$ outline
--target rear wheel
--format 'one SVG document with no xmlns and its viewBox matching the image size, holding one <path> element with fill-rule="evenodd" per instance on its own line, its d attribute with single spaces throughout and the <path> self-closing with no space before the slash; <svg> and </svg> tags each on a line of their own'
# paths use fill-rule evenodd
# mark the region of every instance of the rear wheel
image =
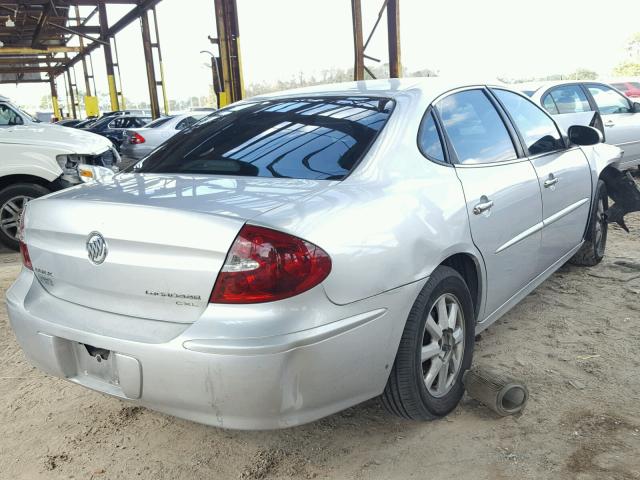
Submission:
<svg viewBox="0 0 640 480">
<path fill-rule="evenodd" d="M 51 191 L 41 185 L 33 184 L 16 184 L 5 188 L 0 191 L 0 242 L 6 246 L 14 250 L 18 250 L 19 246 L 17 236 L 20 217 L 26 203 L 32 199 L 48 194 Z"/>
<path fill-rule="evenodd" d="M 605 254 L 608 230 L 608 224 L 605 213 L 608 208 L 608 197 L 605 183 L 599 179 L 597 186 L 595 200 L 585 238 L 585 241 L 581 248 L 570 260 L 572 264 L 584 266 L 595 266 L 602 260 Z"/>
<path fill-rule="evenodd" d="M 471 365 L 475 334 L 475 317 L 470 293 L 462 277 L 452 268 L 441 266 L 435 270 L 416 300 L 407 321 L 393 367 L 382 397 L 383 404 L 390 412 L 405 418 L 416 420 L 428 420 L 446 415 L 456 407 L 463 394 L 462 375 Z"/>
</svg>

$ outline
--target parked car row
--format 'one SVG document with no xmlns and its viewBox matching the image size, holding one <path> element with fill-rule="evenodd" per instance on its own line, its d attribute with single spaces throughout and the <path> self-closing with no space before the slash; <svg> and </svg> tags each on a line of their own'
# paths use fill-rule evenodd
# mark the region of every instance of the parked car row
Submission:
<svg viewBox="0 0 640 480">
<path fill-rule="evenodd" d="M 640 164 L 640 103 L 636 102 L 611 86 L 603 83 L 591 81 L 560 81 L 533 85 L 529 85 L 522 90 L 534 101 L 562 123 L 566 116 L 570 120 L 585 114 L 592 116 L 597 113 L 597 120 L 606 142 L 619 147 L 625 152 L 621 165 L 622 169 L 637 168 Z"/>
<path fill-rule="evenodd" d="M 600 130 L 578 123 L 564 130 L 544 108 L 547 90 L 532 98 L 502 86 L 452 83 L 437 79 L 380 80 L 321 86 L 263 96 L 238 103 L 181 130 L 131 168 L 105 180 L 29 202 L 20 225 L 24 268 L 7 294 L 7 308 L 16 336 L 29 359 L 43 371 L 95 390 L 191 420 L 229 428 L 279 428 L 309 422 L 379 395 L 389 412 L 419 421 L 442 417 L 454 409 L 463 394 L 462 374 L 471 366 L 476 334 L 495 322 L 567 261 L 586 266 L 598 264 L 606 253 L 608 197 L 619 198 L 621 148 L 603 143 Z M 589 108 L 607 111 L 597 92 L 585 86 Z M 151 128 L 127 135 L 132 138 L 151 136 Z M 156 128 L 180 121 L 171 117 Z"/>
</svg>

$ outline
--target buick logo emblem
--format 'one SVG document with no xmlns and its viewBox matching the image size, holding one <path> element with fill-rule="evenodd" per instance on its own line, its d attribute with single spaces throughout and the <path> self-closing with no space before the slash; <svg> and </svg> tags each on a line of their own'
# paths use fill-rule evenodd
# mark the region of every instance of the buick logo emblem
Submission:
<svg viewBox="0 0 640 480">
<path fill-rule="evenodd" d="M 102 264 L 106 258 L 108 251 L 107 245 L 105 239 L 99 232 L 93 232 L 89 234 L 86 244 L 86 248 L 88 253 L 88 257 L 91 262 L 97 265 Z"/>
</svg>

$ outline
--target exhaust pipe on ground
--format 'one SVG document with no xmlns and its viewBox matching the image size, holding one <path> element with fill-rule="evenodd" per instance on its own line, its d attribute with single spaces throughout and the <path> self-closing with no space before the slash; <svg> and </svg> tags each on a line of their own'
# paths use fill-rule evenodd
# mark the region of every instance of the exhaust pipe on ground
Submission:
<svg viewBox="0 0 640 480">
<path fill-rule="evenodd" d="M 463 383 L 467 392 L 470 396 L 489 408 L 501 416 L 513 415 L 522 411 L 527 403 L 529 395 L 527 387 L 522 383 L 508 376 L 494 370 L 489 370 L 477 367 L 473 369 L 466 371 L 463 376 Z"/>
</svg>

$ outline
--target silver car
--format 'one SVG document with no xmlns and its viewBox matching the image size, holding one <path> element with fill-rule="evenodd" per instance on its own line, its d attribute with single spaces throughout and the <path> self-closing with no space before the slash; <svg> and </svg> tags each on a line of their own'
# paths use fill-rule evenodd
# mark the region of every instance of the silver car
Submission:
<svg viewBox="0 0 640 480">
<path fill-rule="evenodd" d="M 211 112 L 192 112 L 192 113 L 170 116 L 161 117 L 148 124 L 144 127 L 135 129 L 130 129 L 125 132 L 121 148 L 121 155 L 125 165 L 137 162 L 148 155 L 156 148 L 180 131 L 193 125 L 199 120 Z"/>
<path fill-rule="evenodd" d="M 580 115 L 591 115 L 595 112 L 600 113 L 602 129 L 606 142 L 619 147 L 625 152 L 620 167 L 625 170 L 635 168 L 640 165 L 640 104 L 609 85 L 604 83 L 592 81 L 557 81 L 528 86 L 525 90 L 528 95 L 562 123 L 563 116 L 574 120 Z"/>
<path fill-rule="evenodd" d="M 312 421 L 380 395 L 389 411 L 417 421 L 440 417 L 452 411 L 463 394 L 462 373 L 471 365 L 475 334 L 488 327 L 567 261 L 592 266 L 603 258 L 607 236 L 605 179 L 621 156 L 619 148 L 600 143 L 599 131 L 580 125 L 563 135 L 549 115 L 524 96 L 500 87 L 452 84 L 440 79 L 403 79 L 338 84 L 258 97 L 228 106 L 171 139 L 132 169 L 107 181 L 70 189 L 28 203 L 21 227 L 24 268 L 7 294 L 8 313 L 18 341 L 33 364 L 51 375 L 179 417 L 228 428 L 259 429 L 286 427 Z"/>
</svg>

